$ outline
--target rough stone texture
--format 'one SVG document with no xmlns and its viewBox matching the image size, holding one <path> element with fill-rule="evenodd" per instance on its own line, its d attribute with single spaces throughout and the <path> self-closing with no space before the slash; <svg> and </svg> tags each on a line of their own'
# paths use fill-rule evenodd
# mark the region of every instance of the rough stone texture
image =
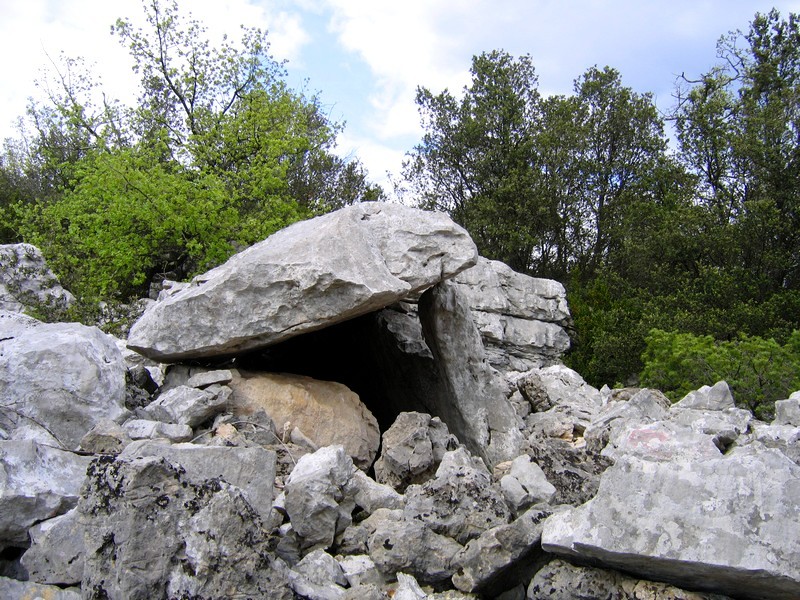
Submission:
<svg viewBox="0 0 800 600">
<path fill-rule="evenodd" d="M 40 584 L 28 581 L 19 581 L 4 577 L 0 577 L 0 597 L 15 600 L 81 600 L 82 597 L 80 589 L 64 589 L 54 586 Z"/>
<path fill-rule="evenodd" d="M 406 489 L 405 519 L 420 521 L 437 533 L 447 536 L 462 544 L 478 536 L 486 530 L 511 521 L 511 514 L 499 487 L 491 481 L 491 476 L 480 461 L 470 456 L 466 449 L 462 448 L 445 454 L 434 478 L 421 485 L 415 484 Z"/>
<path fill-rule="evenodd" d="M 213 385 L 205 389 L 199 389 L 187 386 L 178 386 L 165 392 L 143 409 L 146 414 L 159 421 L 195 427 L 226 410 L 232 391 L 228 386 Z"/>
<path fill-rule="evenodd" d="M 775 402 L 775 418 L 772 424 L 781 425 L 788 425 L 800 427 L 800 394 L 794 393 L 792 398 Z"/>
<path fill-rule="evenodd" d="M 377 481 L 389 485 L 401 493 L 412 483 L 423 483 L 434 476 L 443 457 L 447 451 L 455 450 L 458 445 L 456 438 L 449 433 L 447 426 L 437 417 L 432 417 L 428 414 L 413 412 L 403 412 L 398 415 L 394 423 L 382 436 L 381 454 L 374 466 Z"/>
<path fill-rule="evenodd" d="M 159 457 L 124 459 L 104 455 L 92 462 L 79 506 L 80 519 L 85 530 L 86 558 L 82 584 L 83 597 L 133 600 L 157 598 L 221 598 L 235 595 L 291 600 L 286 566 L 269 552 L 270 540 L 261 527 L 259 516 L 239 489 L 217 479 L 194 479 L 180 468 Z"/>
<path fill-rule="evenodd" d="M 196 373 L 189 378 L 186 383 L 187 386 L 199 388 L 204 388 L 214 384 L 226 385 L 232 380 L 233 376 L 232 371 L 227 369 L 222 369 L 220 370 L 204 371 Z"/>
<path fill-rule="evenodd" d="M 722 410 L 735 408 L 734 399 L 728 385 L 725 381 L 720 381 L 712 386 L 704 386 L 689 393 L 674 406 L 677 408 L 688 408 L 706 410 Z"/>
<path fill-rule="evenodd" d="M 753 444 L 730 451 L 727 456 L 695 462 L 657 462 L 632 458 L 622 459 L 605 472 L 596 497 L 581 507 L 554 516 L 547 521 L 542 538 L 543 548 L 549 552 L 588 559 L 647 578 L 662 580 L 683 587 L 752 598 L 794 597 L 800 595 L 800 525 L 796 518 L 800 493 L 800 468 L 779 452 Z"/>
<path fill-rule="evenodd" d="M 448 391 L 452 397 L 449 402 L 440 402 L 438 415 L 446 422 L 451 432 L 475 454 L 481 456 L 491 465 L 511 459 L 519 455 L 523 439 L 516 413 L 504 394 L 499 378 L 486 361 L 481 338 L 472 320 L 470 309 L 455 284 L 445 281 L 425 292 L 420 299 L 419 310 L 425 340 L 436 360 L 442 389 Z"/>
<path fill-rule="evenodd" d="M 378 570 L 374 562 L 368 555 L 352 555 L 342 557 L 339 562 L 343 573 L 350 587 L 355 587 L 363 585 L 373 585 L 382 586 L 385 580 Z"/>
<path fill-rule="evenodd" d="M 552 366 L 534 370 L 521 376 L 524 380 L 522 388 L 530 395 L 533 410 L 537 410 L 525 419 L 526 431 L 542 433 L 549 437 L 573 440 L 583 436 L 585 430 L 595 419 L 603 404 L 603 397 L 597 389 L 587 384 L 578 373 L 562 365 Z"/>
<path fill-rule="evenodd" d="M 285 507 L 293 528 L 306 548 L 321 548 L 326 549 L 332 546 L 336 535 L 342 533 L 352 522 L 351 515 L 355 506 L 353 491 L 349 485 L 354 466 L 352 461 L 342 446 L 329 446 L 300 458 L 285 483 Z"/>
<path fill-rule="evenodd" d="M 690 428 L 663 421 L 643 424 L 632 419 L 619 424 L 614 430 L 608 443 L 602 451 L 602 455 L 617 460 L 627 457 L 636 457 L 653 461 L 671 462 L 714 460 L 720 458 L 720 451 L 711 435 L 693 432 Z"/>
<path fill-rule="evenodd" d="M 42 324 L 42 322 L 34 318 L 21 313 L 10 311 L 0 310 L 0 339 L 9 339 L 18 336 L 26 331 Z"/>
<path fill-rule="evenodd" d="M 794 427 L 790 425 L 773 425 L 769 426 L 758 422 L 754 422 L 751 436 L 753 440 L 767 447 L 776 449 L 780 451 L 791 460 L 800 466 L 800 427 Z"/>
<path fill-rule="evenodd" d="M 415 519 L 409 520 L 404 518 L 403 511 L 398 510 L 380 509 L 363 521 L 362 526 L 366 532 L 368 553 L 376 566 L 387 579 L 393 579 L 401 572 L 413 575 L 422 582 L 434 584 L 449 580 L 453 573 L 451 565 L 452 558 L 463 547 L 450 538 L 436 533 L 423 523 Z"/>
<path fill-rule="evenodd" d="M 279 431 L 291 432 L 295 426 L 318 447 L 341 445 L 359 468 L 366 469 L 373 463 L 380 444 L 380 433 L 376 419 L 355 393 L 342 384 L 329 381 L 321 381 L 300 375 L 268 373 L 257 373 L 242 371 L 229 383 L 233 391 L 231 408 L 235 416 L 248 416 L 260 410 L 264 411 L 272 418 Z"/>
<path fill-rule="evenodd" d="M 697 433 L 710 435 L 720 451 L 724 452 L 742 436 L 748 432 L 754 419 L 752 414 L 749 410 L 736 408 L 729 408 L 721 410 L 701 410 L 697 409 L 673 407 L 669 412 L 669 420 L 676 424 L 687 428 Z"/>
<path fill-rule="evenodd" d="M 458 274 L 453 280 L 467 299 L 484 342 L 488 359 L 494 367 L 503 370 L 524 371 L 549 364 L 558 359 L 569 347 L 569 338 L 562 326 L 570 320 L 564 287 L 559 283 L 551 280 L 534 278 L 514 271 L 503 263 L 480 257 L 476 265 Z"/>
<path fill-rule="evenodd" d="M 165 458 L 174 465 L 180 465 L 190 479 L 195 480 L 217 479 L 240 489 L 249 503 L 259 514 L 265 523 L 268 519 L 273 501 L 273 487 L 276 474 L 276 455 L 273 451 L 257 447 L 222 447 L 202 446 L 186 443 L 170 445 L 153 441 L 137 441 L 129 445 L 122 454 L 122 458 L 131 458 L 152 456 Z"/>
<path fill-rule="evenodd" d="M 119 454 L 131 441 L 124 428 L 113 421 L 108 419 L 104 419 L 95 424 L 95 426 L 85 434 L 80 443 L 80 448 L 84 451 L 96 454 Z"/>
<path fill-rule="evenodd" d="M 551 501 L 555 504 L 579 505 L 594 497 L 598 488 L 601 474 L 613 461 L 586 447 L 578 447 L 564 440 L 548 438 L 539 432 L 529 437 L 527 452 L 533 461 L 541 467 L 550 483 L 556 488 L 556 493 Z"/>
<path fill-rule="evenodd" d="M 38 523 L 30 529 L 31 546 L 22 557 L 21 562 L 31 580 L 42 584 L 79 585 L 82 579 L 84 562 L 84 532 L 77 509 L 73 509 L 63 515 Z"/>
<path fill-rule="evenodd" d="M 505 498 L 516 514 L 535 504 L 549 502 L 556 493 L 556 489 L 547 479 L 542 469 L 527 455 L 521 455 L 511 462 L 509 472 L 500 479 L 500 485 Z"/>
<path fill-rule="evenodd" d="M 122 427 L 131 440 L 154 439 L 163 439 L 178 443 L 190 441 L 193 437 L 193 431 L 190 426 L 183 424 L 175 424 L 143 419 L 132 419 L 123 423 Z"/>
<path fill-rule="evenodd" d="M 43 324 L 25 331 L 16 337 L 0 341 L 0 420 L 22 425 L 32 421 L 45 427 L 70 450 L 76 448 L 85 434 L 101 419 L 116 419 L 125 414 L 125 365 L 121 355 L 112 338 L 96 328 L 73 323 Z"/>
<path fill-rule="evenodd" d="M 36 247 L 29 244 L 19 244 L 0 245 L 0 310 L 15 312 L 22 312 L 28 307 L 66 308 L 75 301 L 73 295 L 62 288 L 55 276 L 46 264 L 40 250 Z"/>
<path fill-rule="evenodd" d="M 541 506 L 531 508 L 511 523 L 498 526 L 486 531 L 477 538 L 471 541 L 454 557 L 452 562 L 456 570 L 451 581 L 457 588 L 465 592 L 477 592 L 489 597 L 496 597 L 501 593 L 529 580 L 546 559 L 540 545 L 542 531 L 544 521 L 553 514 L 553 508 Z"/>
<path fill-rule="evenodd" d="M 423 211 L 400 205 L 370 202 L 354 205 L 286 228 L 231 258 L 224 264 L 194 279 L 191 285 L 152 305 L 131 329 L 128 345 L 145 355 L 165 362 L 237 353 L 258 348 L 383 308 L 402 298 L 422 290 L 475 264 L 477 257 L 475 245 L 465 231 L 444 214 Z"/>
<path fill-rule="evenodd" d="M 65 513 L 77 504 L 80 490 L 90 458 L 63 451 L 56 448 L 41 445 L 29 440 L 17 441 L 0 441 L 0 548 L 8 546 L 26 546 L 28 542 L 28 530 L 33 524 Z"/>
<path fill-rule="evenodd" d="M 385 508 L 394 509 L 403 508 L 405 502 L 405 498 L 391 487 L 387 485 L 378 483 L 369 477 L 362 471 L 356 470 L 352 475 L 349 485 L 351 489 L 355 503 L 369 515 L 379 508 Z"/>
<path fill-rule="evenodd" d="M 347 584 L 347 580 L 341 567 L 335 558 L 328 554 L 324 550 L 316 549 L 305 556 L 289 571 L 289 585 L 298 596 L 315 600 L 344 600 L 345 596 L 344 588 Z"/>
<path fill-rule="evenodd" d="M 556 558 L 538 571 L 527 588 L 527 600 L 727 600 L 727 596 L 688 591 L 663 583 L 638 580 L 615 571 L 583 566 L 574 565 Z"/>
</svg>

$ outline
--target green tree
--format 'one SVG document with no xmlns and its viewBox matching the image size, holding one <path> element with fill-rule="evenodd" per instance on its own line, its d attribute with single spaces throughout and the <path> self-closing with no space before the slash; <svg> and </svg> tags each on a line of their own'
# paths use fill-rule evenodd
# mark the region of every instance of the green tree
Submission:
<svg viewBox="0 0 800 600">
<path fill-rule="evenodd" d="M 473 57 L 471 70 L 472 82 L 459 101 L 447 90 L 437 95 L 424 88 L 417 89 L 417 99 L 425 131 L 421 144 L 414 149 L 405 164 L 404 176 L 422 207 L 446 211 L 470 232 L 482 255 L 503 261 L 519 271 L 531 271 L 542 240 L 541 233 L 547 230 L 545 219 L 551 214 L 536 191 L 536 168 L 535 135 L 539 128 L 541 105 L 536 75 L 529 56 L 514 58 L 505 52 L 495 51 Z"/>
<path fill-rule="evenodd" d="M 290 223 L 354 202 L 382 197 L 381 189 L 367 182 L 367 174 L 358 161 L 339 158 L 332 152 L 341 125 L 326 118 L 318 99 L 294 91 L 286 85 L 284 66 L 271 58 L 265 32 L 244 27 L 240 43 L 211 44 L 201 23 L 180 14 L 174 0 L 143 0 L 146 26 L 137 30 L 128 19 L 119 19 L 112 30 L 130 51 L 135 72 L 141 78 L 137 104 L 131 108 L 106 99 L 101 86 L 77 59 L 54 61 L 54 75 L 41 84 L 47 99 L 30 104 L 28 126 L 19 142 L 7 144 L 1 169 L 10 189 L 3 188 L 0 209 L 14 220 L 7 237 L 21 232 L 26 240 L 38 244 L 68 288 L 84 300 L 127 300 L 147 292 L 150 282 L 166 275 L 183 278 L 225 259 L 235 248 L 254 243 Z"/>
</svg>

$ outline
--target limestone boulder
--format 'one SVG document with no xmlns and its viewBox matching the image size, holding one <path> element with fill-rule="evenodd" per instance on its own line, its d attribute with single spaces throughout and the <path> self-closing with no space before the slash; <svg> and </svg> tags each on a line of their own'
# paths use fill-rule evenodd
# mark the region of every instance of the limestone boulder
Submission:
<svg viewBox="0 0 800 600">
<path fill-rule="evenodd" d="M 680 587 L 755 599 L 797 597 L 800 593 L 800 525 L 796 517 L 800 499 L 800 468 L 780 452 L 754 443 L 731 450 L 727 455 L 701 460 L 680 460 L 664 462 L 630 457 L 622 458 L 604 473 L 596 497 L 580 507 L 555 515 L 546 521 L 541 545 L 546 551 L 626 571 L 644 578 L 664 581 Z"/>
<path fill-rule="evenodd" d="M 300 458 L 285 483 L 285 510 L 289 517 L 293 529 L 299 537 L 303 547 L 326 549 L 332 546 L 337 535 L 343 532 L 352 522 L 352 513 L 355 507 L 355 491 L 350 484 L 354 466 L 352 461 L 341 446 L 328 446 Z"/>
<path fill-rule="evenodd" d="M 161 457 L 126 458 L 102 456 L 92 462 L 78 508 L 86 546 L 82 588 L 85 596 L 124 600 L 160 598 L 230 598 L 232 591 L 245 597 L 292 599 L 286 565 L 271 552 L 272 543 L 258 515 L 240 489 L 221 480 L 196 478 L 180 467 Z"/>
<path fill-rule="evenodd" d="M 82 579 L 85 552 L 84 539 L 84 532 L 77 509 L 74 508 L 65 514 L 38 523 L 30 529 L 31 546 L 22 557 L 21 562 L 31 580 L 41 584 L 72 585 L 79 585 Z"/>
<path fill-rule="evenodd" d="M 98 422 L 104 419 L 115 420 L 125 415 L 125 365 L 120 352 L 112 338 L 96 328 L 73 323 L 42 324 L 24 331 L 15 337 L 0 341 L 0 421 L 10 423 L 12 427 L 31 424 L 43 427 L 52 434 L 68 449 L 77 448 L 84 435 Z"/>
<path fill-rule="evenodd" d="M 53 273 L 47 265 L 40 250 L 31 244 L 21 243 L 19 244 L 0 245 L 0 310 L 15 312 L 23 312 L 27 307 L 59 309 L 64 309 L 74 302 L 74 297 L 62 287 Z"/>
<path fill-rule="evenodd" d="M 422 522 L 435 532 L 464 544 L 477 537 L 486 530 L 509 522 L 512 516 L 499 485 L 492 482 L 491 476 L 481 461 L 472 457 L 463 447 L 445 454 L 434 478 L 421 485 L 417 484 L 408 487 L 405 494 L 406 500 L 404 511 L 406 520 Z"/>
<path fill-rule="evenodd" d="M 366 531 L 368 552 L 371 559 L 382 574 L 387 580 L 398 578 L 401 573 L 411 574 L 421 582 L 431 584 L 439 584 L 450 579 L 453 574 L 452 559 L 463 547 L 449 537 L 437 533 L 418 519 L 405 519 L 402 510 L 379 509 L 362 523 L 362 527 Z"/>
<path fill-rule="evenodd" d="M 729 600 L 728 596 L 684 590 L 668 584 L 636 579 L 615 571 L 586 566 L 574 565 L 560 559 L 555 559 L 538 571 L 531 581 L 527 589 L 527 600 L 596 600 L 600 599 L 629 600 Z"/>
<path fill-rule="evenodd" d="M 128 346 L 145 355 L 166 362 L 239 353 L 263 347 L 380 309 L 424 289 L 473 265 L 477 259 L 476 247 L 467 233 L 443 213 L 426 212 L 397 204 L 361 203 L 313 219 L 297 223 L 236 255 L 220 266 L 195 278 L 190 285 L 152 305 L 132 327 L 128 339 Z"/>
<path fill-rule="evenodd" d="M 46 600 L 81 600 L 82 596 L 79 588 L 71 588 L 63 589 L 57 586 L 44 585 L 28 581 L 20 581 L 4 577 L 0 577 L 0 597 L 11 599 L 26 600 L 28 599 L 35 600 L 41 599 Z"/>
<path fill-rule="evenodd" d="M 252 507 L 258 512 L 263 521 L 267 522 L 273 501 L 273 489 L 276 473 L 276 452 L 259 447 L 242 447 L 204 446 L 188 443 L 169 444 L 145 440 L 134 442 L 127 446 L 120 457 L 126 459 L 152 456 L 166 458 L 171 464 L 180 466 L 190 479 L 199 481 L 216 479 L 238 488 Z"/>
<path fill-rule="evenodd" d="M 540 546 L 541 536 L 545 520 L 553 514 L 553 508 L 541 506 L 529 509 L 512 522 L 489 529 L 471 541 L 455 555 L 452 561 L 455 571 L 452 579 L 453 583 L 460 591 L 481 593 L 486 597 L 495 597 L 521 583 L 527 583 L 531 577 L 546 560 L 545 555 Z"/>
<path fill-rule="evenodd" d="M 474 455 L 481 456 L 490 466 L 519 456 L 523 440 L 520 422 L 513 407 L 506 397 L 502 380 L 486 359 L 483 344 L 472 318 L 468 303 L 455 284 L 445 281 L 424 292 L 419 302 L 419 313 L 425 340 L 436 360 L 440 391 L 451 398 L 439 402 L 439 416 L 447 423 L 450 430 Z"/>
<path fill-rule="evenodd" d="M 66 513 L 77 504 L 81 488 L 91 459 L 28 440 L 16 441 L 0 441 L 0 547 L 17 546 L 28 546 L 28 529 L 36 523 Z"/>
<path fill-rule="evenodd" d="M 380 444 L 380 433 L 377 420 L 355 393 L 340 383 L 319 380 L 299 375 L 240 371 L 229 384 L 233 392 L 230 403 L 234 415 L 244 419 L 262 410 L 270 417 L 280 432 L 290 433 L 296 428 L 318 447 L 341 445 L 359 468 L 366 469 L 372 465 Z"/>
<path fill-rule="evenodd" d="M 454 282 L 467 299 L 484 342 L 488 359 L 494 367 L 506 371 L 524 371 L 554 363 L 569 348 L 570 340 L 563 326 L 569 322 L 570 318 L 564 287 L 556 281 L 531 277 L 514 271 L 504 263 L 480 257 L 476 265 L 460 273 L 454 278 Z"/>
<path fill-rule="evenodd" d="M 458 441 L 448 430 L 447 425 L 438 418 L 423 413 L 411 412 L 402 412 L 382 437 L 381 455 L 375 463 L 375 474 L 377 481 L 389 485 L 402 493 L 412 483 L 423 483 L 434 476 L 446 452 L 454 450 L 458 447 Z"/>
</svg>

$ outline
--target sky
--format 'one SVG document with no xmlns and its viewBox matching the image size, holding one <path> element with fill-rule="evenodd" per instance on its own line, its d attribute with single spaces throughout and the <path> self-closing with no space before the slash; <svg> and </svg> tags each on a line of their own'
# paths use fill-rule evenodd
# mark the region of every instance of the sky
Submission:
<svg viewBox="0 0 800 600">
<path fill-rule="evenodd" d="M 421 140 L 422 132 L 414 98 L 418 85 L 438 93 L 446 88 L 457 96 L 468 83 L 472 56 L 499 48 L 515 56 L 530 54 L 539 77 L 539 90 L 543 95 L 571 93 L 574 80 L 592 66 L 611 66 L 620 71 L 623 83 L 640 93 L 651 92 L 662 112 L 671 109 L 676 78 L 683 73 L 692 78 L 708 70 L 716 62 L 716 43 L 720 36 L 736 29 L 746 30 L 755 13 L 777 8 L 785 18 L 791 12 L 800 13 L 800 0 L 764 2 L 757 0 L 178 0 L 179 8 L 204 23 L 213 42 L 226 33 L 238 39 L 240 24 L 268 30 L 272 55 L 285 62 L 291 86 L 317 94 L 330 119 L 346 124 L 336 151 L 343 156 L 357 156 L 367 168 L 371 179 L 389 188 L 387 174 L 398 176 L 404 156 Z M 44 98 L 36 83 L 59 53 L 85 58 L 109 95 L 131 102 L 137 81 L 129 55 L 109 30 L 119 16 L 137 23 L 143 22 L 142 0 L 0 0 L 0 139 L 15 135 L 14 122 L 23 114 L 29 97 Z"/>
</svg>

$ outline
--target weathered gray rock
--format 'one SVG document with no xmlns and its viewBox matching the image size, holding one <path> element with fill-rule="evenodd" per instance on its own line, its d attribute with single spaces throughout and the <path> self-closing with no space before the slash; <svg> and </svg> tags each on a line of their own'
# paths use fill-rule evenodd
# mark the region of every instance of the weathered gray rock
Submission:
<svg viewBox="0 0 800 600">
<path fill-rule="evenodd" d="M 364 585 L 369 585 L 384 586 L 384 579 L 374 562 L 368 555 L 351 555 L 342 557 L 339 562 L 343 573 L 349 586 L 353 588 Z"/>
<path fill-rule="evenodd" d="M 560 559 L 555 559 L 538 571 L 527 588 L 527 600 L 727 600 L 727 596 L 688 591 L 663 583 L 640 580 L 626 576 L 616 571 L 584 566 L 573 565 Z"/>
<path fill-rule="evenodd" d="M 0 420 L 22 425 L 32 422 L 45 427 L 69 449 L 76 449 L 84 435 L 101 419 L 115 420 L 125 414 L 125 364 L 112 338 L 96 328 L 73 323 L 45 324 L 26 330 L 13 339 L 0 340 Z"/>
<path fill-rule="evenodd" d="M 428 596 L 413 576 L 402 573 L 397 574 L 398 584 L 394 592 L 393 597 L 397 600 L 426 600 Z"/>
<path fill-rule="evenodd" d="M 569 338 L 562 326 L 570 320 L 565 289 L 561 284 L 551 280 L 534 278 L 514 271 L 503 263 L 480 257 L 476 265 L 458 274 L 453 280 L 468 300 L 474 319 L 484 341 L 489 362 L 496 368 L 503 370 L 524 371 L 549 364 L 558 359 L 569 347 Z"/>
<path fill-rule="evenodd" d="M 780 452 L 751 444 L 733 450 L 725 456 L 695 462 L 685 461 L 661 462 L 631 458 L 621 459 L 604 473 L 597 496 L 584 505 L 552 517 L 546 522 L 541 545 L 548 552 L 586 559 L 648 578 L 665 581 L 681 587 L 751 598 L 795 597 L 800 593 L 800 528 L 796 516 L 800 494 L 800 468 Z"/>
<path fill-rule="evenodd" d="M 122 427 L 131 440 L 148 440 L 163 439 L 177 443 L 190 441 L 193 437 L 193 431 L 190 426 L 183 424 L 164 423 L 159 421 L 155 421 L 143 419 L 132 419 L 123 423 Z"/>
<path fill-rule="evenodd" d="M 22 600 L 81 600 L 82 596 L 80 590 L 76 588 L 64 589 L 56 586 L 44 585 L 28 581 L 20 581 L 4 577 L 0 577 L 0 597 L 9 599 Z"/>
<path fill-rule="evenodd" d="M 711 435 L 696 432 L 689 428 L 667 421 L 659 421 L 652 423 L 640 423 L 633 420 L 627 420 L 618 424 L 614 429 L 607 444 L 600 454 L 616 460 L 628 457 L 636 457 L 653 461 L 670 462 L 713 460 L 720 458 L 720 450 Z"/>
<path fill-rule="evenodd" d="M 457 569 L 452 579 L 454 586 L 465 592 L 477 592 L 489 597 L 496 597 L 503 592 L 528 581 L 547 559 L 540 545 L 542 531 L 544 521 L 554 513 L 551 507 L 534 507 L 520 515 L 514 522 L 489 529 L 466 545 L 453 559 L 453 566 Z"/>
<path fill-rule="evenodd" d="M 597 491 L 602 473 L 613 461 L 590 449 L 585 445 L 581 446 L 559 439 L 553 439 L 536 432 L 529 437 L 526 451 L 533 461 L 541 467 L 550 483 L 556 488 L 556 495 L 550 500 L 554 504 L 566 504 L 576 506 L 582 504 L 593 497 Z"/>
<path fill-rule="evenodd" d="M 191 480 L 207 480 L 216 479 L 227 483 L 240 489 L 249 503 L 261 516 L 262 521 L 267 522 L 273 501 L 273 489 L 276 473 L 276 452 L 259 447 L 238 447 L 202 446 L 188 443 L 168 444 L 149 441 L 135 441 L 125 448 L 120 458 L 128 459 L 153 456 L 166 458 L 171 464 L 181 466 Z"/>
<path fill-rule="evenodd" d="M 191 285 L 154 304 L 131 329 L 128 340 L 129 346 L 147 356 L 168 362 L 193 358 L 233 354 L 262 347 L 380 309 L 457 273 L 477 262 L 477 251 L 468 234 L 444 214 L 422 211 L 397 204 L 363 203 L 290 226 L 231 258 L 228 262 L 194 279 Z"/>
<path fill-rule="evenodd" d="M 689 408 L 705 410 L 722 410 L 735 408 L 735 404 L 733 396 L 726 381 L 720 381 L 712 386 L 704 386 L 689 393 L 674 406 L 677 408 Z"/>
<path fill-rule="evenodd" d="M 772 424 L 781 425 L 788 425 L 800 427 L 800 394 L 794 393 L 792 398 L 775 402 L 775 418 Z"/>
<path fill-rule="evenodd" d="M 19 244 L 0 245 L 0 310 L 15 312 L 22 312 L 27 308 L 64 309 L 74 302 L 72 294 L 62 288 L 57 279 L 46 263 L 39 249 L 33 245 L 23 243 Z"/>
<path fill-rule="evenodd" d="M 403 511 L 398 510 L 380 509 L 362 522 L 362 528 L 366 531 L 368 553 L 376 566 L 387 579 L 393 579 L 401 573 L 411 574 L 423 583 L 437 584 L 450 579 L 453 574 L 451 564 L 452 558 L 463 547 L 450 538 L 436 533 L 423 523 L 415 519 L 409 520 L 404 518 Z"/>
<path fill-rule="evenodd" d="M 512 516 L 499 487 L 492 482 L 490 474 L 480 461 L 470 456 L 466 449 L 461 448 L 445 454 L 434 478 L 421 485 L 415 484 L 406 489 L 405 518 L 410 521 L 420 521 L 437 533 L 444 535 L 464 544 L 490 528 L 509 522 Z"/>
<path fill-rule="evenodd" d="M 0 339 L 9 339 L 18 336 L 26 331 L 42 324 L 42 322 L 34 318 L 22 313 L 4 310 L 0 310 Z"/>
<path fill-rule="evenodd" d="M 549 502 L 555 495 L 557 490 L 547 479 L 542 469 L 527 455 L 521 455 L 511 462 L 509 472 L 500 479 L 500 486 L 507 501 L 516 514 L 535 504 Z"/>
<path fill-rule="evenodd" d="M 77 504 L 80 491 L 90 461 L 89 457 L 81 456 L 55 448 L 41 445 L 29 440 L 0 441 L 0 547 L 15 546 L 26 546 L 28 542 L 28 529 L 36 523 L 65 513 Z"/>
<path fill-rule="evenodd" d="M 789 425 L 768 425 L 755 421 L 753 424 L 751 436 L 752 440 L 766 447 L 776 449 L 780 451 L 791 460 L 800 466 L 800 427 L 796 427 Z"/>
<path fill-rule="evenodd" d="M 405 502 L 405 498 L 391 487 L 387 485 L 379 483 L 370 478 L 362 470 L 357 470 L 353 472 L 349 485 L 356 505 L 363 509 L 368 515 L 380 508 L 396 509 L 403 508 Z"/>
<path fill-rule="evenodd" d="M 94 425 L 81 440 L 80 444 L 80 448 L 85 451 L 95 454 L 118 454 L 132 441 L 123 427 L 119 425 L 114 421 L 107 419 L 103 419 Z"/>
<path fill-rule="evenodd" d="M 298 596 L 311 600 L 344 600 L 347 580 L 341 567 L 336 559 L 321 549 L 312 551 L 300 560 L 289 572 L 289 585 Z"/>
<path fill-rule="evenodd" d="M 258 515 L 238 488 L 217 479 L 194 479 L 182 469 L 159 457 L 127 458 L 104 456 L 93 461 L 79 505 L 80 520 L 85 530 L 86 553 L 82 589 L 85 596 L 131 600 L 157 598 L 203 597 L 210 598 L 230 597 L 233 591 L 244 596 L 291 600 L 286 565 L 270 553 L 271 543 Z"/>
<path fill-rule="evenodd" d="M 214 384 L 225 385 L 231 382 L 233 375 L 231 370 L 227 369 L 219 369 L 221 370 L 202 371 L 190 376 L 186 383 L 187 386 L 199 388 L 205 388 Z"/>
<path fill-rule="evenodd" d="M 445 281 L 426 291 L 419 300 L 419 312 L 425 339 L 436 361 L 442 389 L 449 391 L 452 396 L 451 402 L 441 402 L 439 415 L 447 424 L 451 432 L 475 454 L 482 457 L 491 465 L 511 459 L 520 454 L 523 438 L 515 411 L 504 394 L 499 378 L 486 360 L 480 336 L 473 322 L 468 305 L 455 284 Z"/>
<path fill-rule="evenodd" d="M 40 522 L 30 529 L 31 546 L 22 557 L 21 562 L 31 580 L 41 584 L 80 585 L 83 573 L 85 547 L 84 542 L 84 532 L 77 509 L 73 509 L 62 515 Z"/>
<path fill-rule="evenodd" d="M 271 417 L 280 431 L 290 432 L 296 427 L 317 447 L 341 445 L 359 468 L 366 470 L 372 465 L 380 444 L 380 433 L 377 420 L 356 394 L 345 385 L 330 381 L 323 381 L 300 375 L 238 371 L 229 385 L 233 390 L 231 409 L 236 417 L 247 417 L 262 409 Z"/>
<path fill-rule="evenodd" d="M 729 408 L 721 410 L 704 410 L 675 407 L 669 411 L 669 418 L 671 422 L 688 428 L 695 432 L 710 435 L 719 449 L 723 452 L 748 432 L 753 421 L 753 415 L 749 410 L 736 408 Z"/>
<path fill-rule="evenodd" d="M 534 412 L 525 418 L 526 430 L 530 433 L 542 433 L 548 437 L 565 439 L 571 441 L 583 436 L 585 430 L 594 421 L 603 405 L 603 397 L 597 389 L 587 384 L 579 374 L 563 365 L 554 365 L 547 367 L 533 370 L 520 376 L 520 392 L 530 400 Z"/>
<path fill-rule="evenodd" d="M 329 446 L 300 458 L 285 483 L 285 507 L 293 528 L 306 548 L 318 548 L 326 549 L 332 546 L 336 536 L 344 531 L 352 522 L 352 513 L 355 507 L 354 493 L 349 484 L 354 468 L 353 463 L 342 446 Z"/>
<path fill-rule="evenodd" d="M 150 415 L 153 419 L 167 423 L 173 423 L 195 427 L 224 411 L 232 394 L 232 390 L 226 386 L 213 385 L 205 389 L 199 389 L 187 386 L 179 386 L 165 392 L 143 409 L 146 414 Z"/>
<path fill-rule="evenodd" d="M 455 450 L 459 443 L 446 426 L 438 417 L 432 417 L 428 414 L 413 412 L 403 412 L 398 415 L 394 423 L 382 436 L 382 452 L 374 466 L 377 481 L 389 485 L 402 493 L 411 483 L 423 483 L 434 476 L 443 457 L 447 451 Z"/>
</svg>

